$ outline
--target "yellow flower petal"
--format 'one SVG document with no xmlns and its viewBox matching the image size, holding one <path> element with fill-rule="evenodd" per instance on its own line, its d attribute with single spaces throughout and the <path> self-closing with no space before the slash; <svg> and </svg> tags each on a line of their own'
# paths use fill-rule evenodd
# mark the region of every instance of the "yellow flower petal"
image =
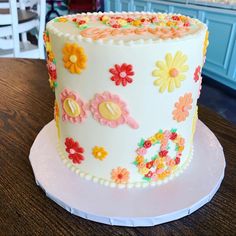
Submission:
<svg viewBox="0 0 236 236">
<path fill-rule="evenodd" d="M 165 55 L 167 56 L 165 57 L 167 66 L 169 68 L 173 67 L 172 66 L 173 59 L 171 54 L 169 53 Z"/>
<path fill-rule="evenodd" d="M 168 87 L 168 92 L 172 92 L 173 91 L 175 87 L 175 83 L 173 79 L 170 79 L 170 81 Z"/>
</svg>

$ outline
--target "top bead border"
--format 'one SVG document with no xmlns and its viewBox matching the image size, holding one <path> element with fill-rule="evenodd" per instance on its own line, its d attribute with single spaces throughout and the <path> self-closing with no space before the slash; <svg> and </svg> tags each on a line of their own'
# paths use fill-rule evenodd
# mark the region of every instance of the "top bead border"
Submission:
<svg viewBox="0 0 236 236">
<path fill-rule="evenodd" d="M 151 44 L 163 42 L 176 42 L 191 39 L 203 33 L 207 30 L 207 26 L 203 23 L 197 19 L 193 18 L 196 22 L 200 27 L 197 31 L 187 35 L 183 35 L 182 37 L 170 38 L 163 39 L 159 38 L 155 39 L 150 38 L 148 39 L 128 40 L 116 39 L 101 39 L 95 40 L 91 38 L 86 38 L 79 34 L 80 35 L 71 35 L 68 33 L 63 33 L 53 26 L 54 21 L 61 18 L 63 18 L 66 16 L 60 16 L 62 17 L 57 17 L 47 23 L 46 28 L 46 29 L 50 31 L 59 37 L 63 37 L 72 42 L 77 41 L 81 42 L 82 41 L 92 43 L 102 44 L 119 45 L 129 46 L 141 44 Z M 136 14 L 140 15 L 144 14 L 147 15 L 159 14 L 173 16 L 182 16 L 187 17 L 187 16 L 179 14 L 171 14 L 156 12 L 158 13 L 148 12 L 126 12 L 122 11 L 124 12 L 107 12 L 105 13 L 106 15 L 110 16 L 117 14 Z M 79 15 L 84 16 L 101 16 L 105 14 L 101 12 L 97 12 L 93 13 L 90 12 L 86 13 L 82 13 Z M 74 17 L 78 15 L 79 14 L 74 14 L 69 16 Z"/>
</svg>

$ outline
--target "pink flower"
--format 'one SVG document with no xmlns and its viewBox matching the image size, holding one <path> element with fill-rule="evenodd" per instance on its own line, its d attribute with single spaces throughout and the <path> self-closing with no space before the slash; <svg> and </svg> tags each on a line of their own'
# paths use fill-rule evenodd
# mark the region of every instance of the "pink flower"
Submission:
<svg viewBox="0 0 236 236">
<path fill-rule="evenodd" d="M 138 148 L 136 151 L 136 153 L 140 156 L 144 156 L 147 152 L 147 148 L 146 150 L 143 146 L 142 148 Z"/>
<path fill-rule="evenodd" d="M 114 68 L 112 68 L 108 71 L 113 75 L 111 78 L 112 81 L 115 81 L 115 83 L 118 87 L 121 83 L 124 86 L 128 85 L 126 84 L 128 83 L 132 83 L 133 81 L 134 80 L 130 77 L 134 75 L 133 68 L 134 67 L 130 64 L 123 63 L 122 65 L 115 64 Z"/>
<path fill-rule="evenodd" d="M 194 76 L 194 81 L 196 82 L 200 79 L 201 75 L 201 67 L 199 66 L 195 69 Z"/>
<path fill-rule="evenodd" d="M 201 93 L 202 85 L 202 77 L 200 76 L 199 84 L 198 97 L 199 98 Z"/>
<path fill-rule="evenodd" d="M 106 125 L 111 127 L 114 128 L 122 124 L 127 124 L 132 128 L 136 130 L 139 126 L 135 120 L 129 116 L 129 113 L 125 102 L 121 100 L 119 96 L 117 95 L 112 94 L 108 92 L 105 92 L 101 94 L 96 94 L 94 98 L 90 103 L 90 111 L 92 112 L 94 119 L 101 123 L 102 125 Z"/>
<path fill-rule="evenodd" d="M 84 160 L 84 156 L 82 154 L 84 153 L 84 149 L 80 146 L 78 142 L 75 141 L 71 138 L 66 138 L 65 143 L 66 148 L 66 152 L 70 154 L 68 156 L 71 160 L 72 158 L 73 163 L 78 164 L 79 164 Z"/>
<path fill-rule="evenodd" d="M 56 72 L 56 66 L 55 65 L 52 61 L 48 60 L 47 61 L 47 66 L 49 75 L 51 80 L 56 81 L 57 77 Z"/>
<path fill-rule="evenodd" d="M 67 89 L 64 89 L 60 95 L 63 111 L 62 117 L 63 121 L 67 121 L 67 120 L 73 123 L 79 122 L 83 122 L 87 116 L 87 107 L 85 103 L 81 100 L 78 94 L 74 92 Z"/>
</svg>

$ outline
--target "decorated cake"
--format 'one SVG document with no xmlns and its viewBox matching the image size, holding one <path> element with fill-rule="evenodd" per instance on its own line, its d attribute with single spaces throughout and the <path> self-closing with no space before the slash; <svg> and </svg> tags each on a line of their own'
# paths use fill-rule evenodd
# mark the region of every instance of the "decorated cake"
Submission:
<svg viewBox="0 0 236 236">
<path fill-rule="evenodd" d="M 50 85 L 55 93 L 54 117 L 58 136 L 58 152 L 64 164 L 79 177 L 112 187 L 142 187 L 159 185 L 165 183 L 174 178 L 184 171 L 189 164 L 193 155 L 193 141 L 197 117 L 197 100 L 200 94 L 202 78 L 201 71 L 205 58 L 208 41 L 208 33 L 206 25 L 195 19 L 182 15 L 154 13 L 129 13 L 92 13 L 71 15 L 55 18 L 47 24 L 44 36 L 47 54 L 47 63 Z"/>
</svg>

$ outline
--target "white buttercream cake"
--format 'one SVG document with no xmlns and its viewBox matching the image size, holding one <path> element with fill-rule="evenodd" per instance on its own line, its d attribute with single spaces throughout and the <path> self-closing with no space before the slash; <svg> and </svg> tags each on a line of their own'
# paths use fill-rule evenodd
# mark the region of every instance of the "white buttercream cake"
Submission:
<svg viewBox="0 0 236 236">
<path fill-rule="evenodd" d="M 188 166 L 193 154 L 193 140 L 197 118 L 197 100 L 199 96 L 202 81 L 201 72 L 205 57 L 208 40 L 207 26 L 195 19 L 185 16 L 173 14 L 149 13 L 123 13 L 92 13 L 71 15 L 55 18 L 47 24 L 44 36 L 47 54 L 47 63 L 50 85 L 55 92 L 55 121 L 58 132 L 58 151 L 65 165 L 81 177 L 112 187 L 142 187 L 158 185 L 174 178 Z"/>
</svg>

